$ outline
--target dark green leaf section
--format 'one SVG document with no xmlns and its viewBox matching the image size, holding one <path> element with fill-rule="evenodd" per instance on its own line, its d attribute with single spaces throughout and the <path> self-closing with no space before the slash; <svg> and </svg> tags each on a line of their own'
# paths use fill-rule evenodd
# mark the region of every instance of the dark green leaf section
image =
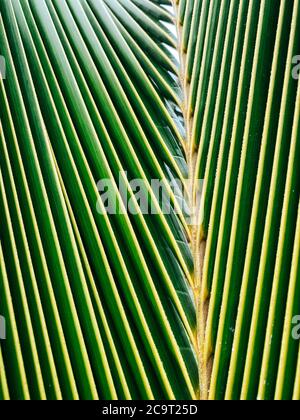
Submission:
<svg viewBox="0 0 300 420">
<path fill-rule="evenodd" d="M 193 262 L 189 246 L 189 232 L 184 216 L 177 211 L 181 199 L 170 187 L 170 181 L 187 178 L 183 117 L 180 110 L 182 94 L 178 78 L 177 41 L 168 25 L 174 20 L 167 1 L 112 0 L 13 0 L 0 3 L 0 53 L 6 60 L 6 79 L 0 81 L 0 212 L 1 216 L 0 277 L 0 314 L 6 316 L 7 336 L 0 346 L 0 399 L 117 399 L 193 399 L 198 391 L 198 369 L 194 350 L 196 322 L 192 284 Z M 104 178 L 112 183 L 108 198 L 115 201 L 119 209 L 124 210 L 123 198 L 118 189 L 119 179 L 126 186 L 132 212 L 121 211 L 116 216 L 105 213 L 96 183 Z M 156 211 L 152 216 L 141 214 L 131 180 L 143 179 L 147 194 Z M 164 197 L 156 197 L 151 185 L 153 179 L 163 180 L 167 193 Z M 166 199 L 171 203 L 171 213 L 166 215 L 161 209 Z"/>
</svg>

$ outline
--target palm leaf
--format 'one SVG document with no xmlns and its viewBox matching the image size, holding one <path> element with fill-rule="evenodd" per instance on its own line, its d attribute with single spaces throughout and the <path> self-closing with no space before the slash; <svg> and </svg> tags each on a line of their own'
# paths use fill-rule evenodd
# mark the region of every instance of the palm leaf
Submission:
<svg viewBox="0 0 300 420">
<path fill-rule="evenodd" d="M 300 310 L 293 303 L 297 296 L 297 215 L 299 200 L 299 169 L 294 157 L 298 154 L 299 122 L 297 80 L 292 79 L 292 64 L 299 41 L 299 2 L 236 2 L 203 2 L 200 17 L 208 21 L 204 37 L 200 30 L 197 40 L 201 55 L 191 53 L 192 63 L 186 74 L 186 84 L 191 80 L 187 109 L 191 136 L 190 147 L 196 177 L 204 177 L 205 181 L 201 211 L 203 223 L 198 231 L 198 248 L 202 242 L 206 248 L 201 285 L 201 336 L 203 398 L 218 399 L 286 399 L 297 398 L 296 369 L 299 343 L 292 338 L 292 319 Z M 187 50 L 187 63 L 191 61 Z M 223 12 L 216 14 L 215 7 Z"/>
<path fill-rule="evenodd" d="M 25 2 L 13 1 L 2 4 L 1 44 L 7 65 L 7 79 L 1 83 L 1 174 L 1 203 L 5 222 L 1 230 L 2 256 L 0 265 L 9 269 L 9 285 L 11 296 L 5 299 L 5 305 L 13 303 L 20 343 L 13 343 L 9 336 L 3 344 L 4 364 L 15 365 L 8 352 L 8 346 L 22 359 L 24 386 L 20 386 L 20 371 L 7 375 L 11 397 L 50 398 L 193 398 L 197 389 L 197 366 L 193 346 L 195 330 L 195 310 L 189 282 L 191 277 L 192 261 L 187 240 L 188 234 L 185 219 L 163 214 L 157 199 L 152 198 L 157 211 L 155 216 L 102 215 L 97 212 L 97 182 L 101 179 L 110 179 L 117 194 L 118 205 L 123 206 L 117 187 L 120 173 L 125 184 L 136 178 L 143 179 L 152 197 L 150 179 L 164 179 L 175 211 L 177 199 L 166 181 L 186 176 L 181 123 L 174 99 L 180 104 L 176 63 L 163 45 L 167 39 L 173 40 L 165 27 L 152 21 L 134 5 L 115 3 L 115 11 L 102 2 Z M 146 71 L 149 59 L 142 51 L 147 45 L 164 67 L 160 73 L 153 67 Z M 138 210 L 138 204 L 131 190 L 132 205 Z M 170 16 L 157 5 L 162 14 Z M 9 318 L 4 306 L 2 312 Z"/>
<path fill-rule="evenodd" d="M 13 0 L 0 3 L 0 54 L 5 59 L 6 77 L 0 80 L 0 314 L 6 318 L 6 339 L 0 341 L 0 399 L 293 399 L 300 399 L 300 347 L 294 336 L 295 318 L 299 313 L 299 201 L 300 86 L 293 67 L 300 39 L 300 0 L 263 1 L 247 0 Z M 198 209 L 198 223 L 190 225 L 188 206 Z M 160 180 L 164 193 L 158 196 L 152 180 Z M 107 212 L 107 203 L 114 204 L 119 211 Z M 143 181 L 143 189 L 138 192 L 134 181 Z M 143 196 L 152 213 L 143 211 Z M 103 181 L 110 187 L 100 195 Z M 199 179 L 205 180 L 201 197 Z M 185 187 L 174 189 L 175 180 Z"/>
</svg>

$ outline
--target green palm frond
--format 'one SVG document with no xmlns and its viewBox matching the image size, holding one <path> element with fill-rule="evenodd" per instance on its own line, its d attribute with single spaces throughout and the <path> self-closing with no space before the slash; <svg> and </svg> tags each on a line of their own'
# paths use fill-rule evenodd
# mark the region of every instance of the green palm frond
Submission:
<svg viewBox="0 0 300 420">
<path fill-rule="evenodd" d="M 195 42 L 189 23 L 183 24 L 185 38 L 189 40 L 186 56 L 185 82 L 188 86 L 187 115 L 189 122 L 191 160 L 194 164 L 195 178 L 205 178 L 201 212 L 204 222 L 198 231 L 197 248 L 204 242 L 206 250 L 201 281 L 201 346 L 200 350 L 202 375 L 203 396 L 212 399 L 284 399 L 299 398 L 297 383 L 297 360 L 300 343 L 292 337 L 293 319 L 300 311 L 298 295 L 298 251 L 299 222 L 297 227 L 299 196 L 299 167 L 296 157 L 299 152 L 299 82 L 293 78 L 293 58 L 298 54 L 300 34 L 299 2 L 245 1 L 195 1 L 195 15 L 187 15 L 185 19 L 207 22 L 204 31 L 201 23 Z"/>
<path fill-rule="evenodd" d="M 1 286 L 5 292 L 2 311 L 8 320 L 7 331 L 14 330 L 16 335 L 1 343 L 8 386 L 12 398 L 121 398 L 194 398 L 197 391 L 198 376 L 195 351 L 195 309 L 190 286 L 193 265 L 187 239 L 189 235 L 185 220 L 176 216 L 175 211 L 178 200 L 167 183 L 174 178 L 185 179 L 187 172 L 183 147 L 183 128 L 179 109 L 181 89 L 178 80 L 178 64 L 164 44 L 174 48 L 176 42 L 164 25 L 151 19 L 132 2 L 60 1 L 6 1 L 1 3 L 1 53 L 6 58 L 7 76 L 1 84 L 1 219 Z M 117 205 L 123 206 L 117 187 L 120 175 L 128 189 L 133 208 L 139 208 L 129 183 L 133 179 L 143 179 L 151 196 L 151 179 L 164 179 L 174 210 L 169 216 L 162 213 L 158 199 L 152 198 L 157 211 L 153 216 L 108 215 L 97 212 L 98 195 L 97 182 L 102 179 L 111 180 L 116 193 Z M 169 19 L 169 13 L 156 4 L 152 11 Z"/>
<path fill-rule="evenodd" d="M 124 0 L 3 0 L 0 4 L 0 54 L 6 64 L 0 82 L 0 313 L 5 321 L 6 339 L 0 340 L 0 400 L 9 399 L 300 399 L 300 346 L 294 332 L 300 317 L 300 209 L 300 91 L 299 74 L 300 8 L 300 0 Z M 160 181 L 164 192 L 158 196 L 152 180 Z M 190 212 L 196 208 L 198 223 L 190 222 Z M 144 197 L 152 212 L 143 211 Z M 205 181 L 200 195 L 199 179 Z M 135 180 L 144 183 L 139 191 Z M 112 204 L 116 211 L 106 211 Z"/>
</svg>

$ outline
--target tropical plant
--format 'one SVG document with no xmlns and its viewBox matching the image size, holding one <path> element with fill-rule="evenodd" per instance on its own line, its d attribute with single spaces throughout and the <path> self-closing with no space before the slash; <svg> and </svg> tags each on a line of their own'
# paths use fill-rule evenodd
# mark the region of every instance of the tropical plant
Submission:
<svg viewBox="0 0 300 420">
<path fill-rule="evenodd" d="M 1 0 L 0 5 L 0 53 L 6 68 L 0 67 L 0 313 L 5 321 L 5 341 L 0 337 L 0 399 L 300 399 L 300 206 L 300 70 L 300 0 L 81 0 Z M 162 194 L 157 194 L 152 180 L 159 180 Z M 198 180 L 204 180 L 201 193 Z"/>
</svg>

